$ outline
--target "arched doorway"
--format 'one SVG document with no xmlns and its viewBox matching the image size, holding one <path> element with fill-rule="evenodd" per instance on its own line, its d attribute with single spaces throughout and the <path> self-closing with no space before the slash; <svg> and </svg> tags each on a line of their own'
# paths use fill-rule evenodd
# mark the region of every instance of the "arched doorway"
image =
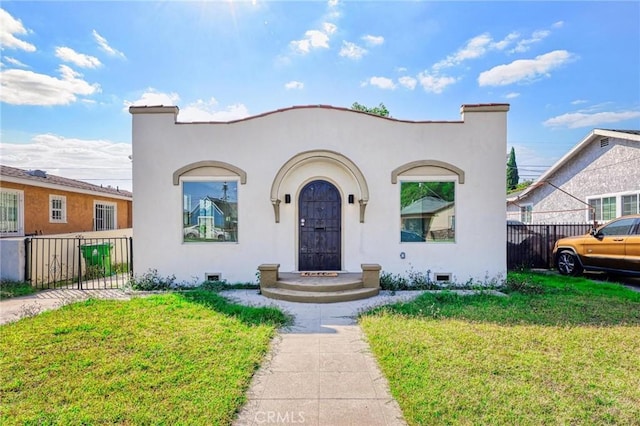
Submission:
<svg viewBox="0 0 640 426">
<path fill-rule="evenodd" d="M 299 194 L 299 263 L 298 267 L 300 271 L 328 271 L 341 269 L 341 196 L 337 188 L 329 182 L 322 180 L 315 180 L 305 185 Z"/>
</svg>

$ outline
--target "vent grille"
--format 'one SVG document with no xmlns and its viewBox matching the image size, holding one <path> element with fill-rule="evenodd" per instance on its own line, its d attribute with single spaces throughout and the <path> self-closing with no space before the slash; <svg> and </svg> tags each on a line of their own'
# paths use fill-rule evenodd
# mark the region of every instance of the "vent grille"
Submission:
<svg viewBox="0 0 640 426">
<path fill-rule="evenodd" d="M 450 282 L 451 280 L 451 274 L 449 273 L 436 273 L 435 276 L 435 281 L 438 282 Z"/>
<path fill-rule="evenodd" d="M 609 138 L 604 138 L 600 140 L 600 147 L 603 148 L 608 146 L 609 144 Z"/>
<path fill-rule="evenodd" d="M 222 281 L 221 278 L 221 273 L 205 273 L 205 281 L 214 282 L 218 282 Z"/>
</svg>

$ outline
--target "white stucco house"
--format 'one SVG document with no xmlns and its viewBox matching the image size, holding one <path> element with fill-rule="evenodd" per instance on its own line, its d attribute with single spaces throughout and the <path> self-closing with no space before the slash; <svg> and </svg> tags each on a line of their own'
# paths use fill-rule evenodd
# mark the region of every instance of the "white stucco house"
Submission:
<svg viewBox="0 0 640 426">
<path fill-rule="evenodd" d="M 506 121 L 509 104 L 462 105 L 460 121 L 405 121 L 324 105 L 291 107 L 235 121 L 189 123 L 177 122 L 177 106 L 129 107 L 133 118 L 134 269 L 138 274 L 153 268 L 163 275 L 175 274 L 179 280 L 200 281 L 213 277 L 231 282 L 253 282 L 259 265 L 277 265 L 280 272 L 332 271 L 357 274 L 368 265 L 378 265 L 386 272 L 403 275 L 412 270 L 431 272 L 431 279 L 462 281 L 504 277 L 506 270 L 504 185 L 505 181 Z M 425 209 L 415 207 L 418 200 L 429 200 Z M 402 238 L 410 231 L 412 238 Z M 403 229 L 410 222 L 411 230 Z"/>
<path fill-rule="evenodd" d="M 591 223 L 595 221 L 602 223 L 623 215 L 640 213 L 640 130 L 616 130 L 594 129 L 581 141 L 526 189 L 517 195 L 507 199 L 507 219 L 519 220 L 525 223 Z"/>
</svg>

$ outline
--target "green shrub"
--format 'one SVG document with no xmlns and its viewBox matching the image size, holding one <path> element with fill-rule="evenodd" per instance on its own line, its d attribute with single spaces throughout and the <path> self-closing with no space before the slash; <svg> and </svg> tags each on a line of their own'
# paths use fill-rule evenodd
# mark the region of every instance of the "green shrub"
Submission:
<svg viewBox="0 0 640 426">
<path fill-rule="evenodd" d="M 164 277 L 160 276 L 156 269 L 151 269 L 141 275 L 136 275 L 128 282 L 132 289 L 140 291 L 174 290 L 183 287 L 176 283 L 176 279 L 175 275 Z"/>
<path fill-rule="evenodd" d="M 12 297 L 22 296 L 31 294 L 37 291 L 28 282 L 12 280 L 0 280 L 0 299 L 4 299 Z"/>
</svg>

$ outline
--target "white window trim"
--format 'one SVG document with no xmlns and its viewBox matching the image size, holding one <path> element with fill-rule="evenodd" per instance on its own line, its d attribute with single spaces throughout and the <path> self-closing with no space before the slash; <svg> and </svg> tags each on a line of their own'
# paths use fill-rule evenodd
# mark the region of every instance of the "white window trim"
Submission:
<svg viewBox="0 0 640 426">
<path fill-rule="evenodd" d="M 49 194 L 49 223 L 67 223 L 67 211 L 66 196 L 54 194 Z M 53 216 L 54 209 L 53 208 L 53 200 L 61 200 L 61 219 L 54 219 Z"/>
<path fill-rule="evenodd" d="M 93 225 L 94 231 L 117 230 L 118 228 L 118 216 L 117 203 L 101 200 L 94 200 L 93 207 Z M 98 230 L 96 226 L 96 209 L 97 205 L 112 206 L 114 207 L 114 221 L 113 225 L 114 225 L 112 229 L 102 229 Z"/>
<path fill-rule="evenodd" d="M 24 236 L 24 191 L 20 190 L 16 190 L 8 188 L 0 188 L 0 192 L 10 193 L 18 195 L 18 228 L 16 232 L 0 232 L 0 236 Z"/>
<path fill-rule="evenodd" d="M 519 220 L 524 223 L 529 224 L 533 223 L 533 203 L 528 203 L 524 204 L 520 204 L 519 207 Z M 530 221 L 525 221 L 523 218 L 523 208 L 528 208 L 529 206 L 531 210 L 530 210 L 529 214 L 530 216 Z"/>
<path fill-rule="evenodd" d="M 607 198 L 614 197 L 616 198 L 616 214 L 615 212 L 616 219 L 622 215 L 622 196 L 634 195 L 638 195 L 639 201 L 640 203 L 640 190 L 632 190 L 628 191 L 613 193 L 607 193 L 595 195 L 587 196 L 585 200 L 586 204 L 589 204 L 590 200 Z M 591 221 L 590 214 L 590 210 L 591 209 L 587 208 L 586 215 L 586 221 L 589 222 Z M 600 223 L 608 223 L 610 220 L 601 220 Z"/>
</svg>

